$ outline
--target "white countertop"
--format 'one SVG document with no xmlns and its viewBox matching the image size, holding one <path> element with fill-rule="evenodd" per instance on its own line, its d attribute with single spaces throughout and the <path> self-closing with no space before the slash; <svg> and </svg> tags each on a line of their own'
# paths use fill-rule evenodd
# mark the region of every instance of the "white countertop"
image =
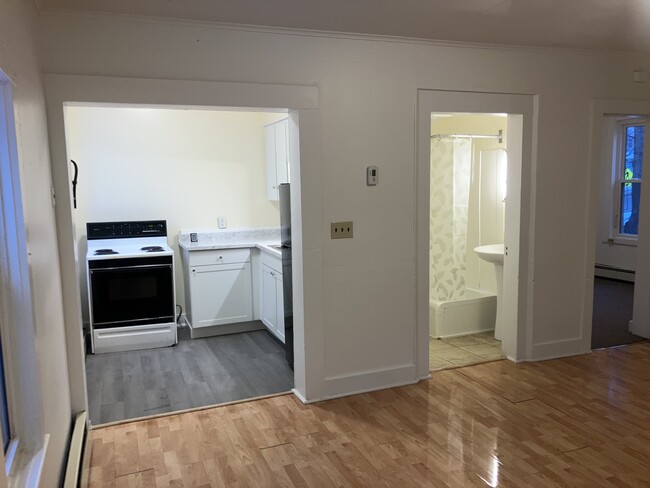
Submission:
<svg viewBox="0 0 650 488">
<path fill-rule="evenodd" d="M 281 251 L 270 246 L 274 245 L 279 245 L 277 241 L 267 242 L 233 241 L 222 241 L 224 242 L 212 243 L 189 243 L 179 242 L 179 247 L 191 252 L 198 251 L 203 251 L 225 249 L 250 248 L 256 248 L 261 250 L 276 257 L 281 257 Z"/>
<path fill-rule="evenodd" d="M 270 246 L 279 245 L 280 235 L 279 228 L 275 227 L 269 228 L 239 228 L 216 230 L 198 230 L 195 232 L 191 230 L 181 231 L 178 237 L 178 243 L 180 248 L 189 252 L 225 249 L 250 248 L 256 248 L 273 256 L 277 257 L 281 257 L 281 251 Z M 191 234 L 195 234 L 199 242 L 191 242 Z"/>
</svg>

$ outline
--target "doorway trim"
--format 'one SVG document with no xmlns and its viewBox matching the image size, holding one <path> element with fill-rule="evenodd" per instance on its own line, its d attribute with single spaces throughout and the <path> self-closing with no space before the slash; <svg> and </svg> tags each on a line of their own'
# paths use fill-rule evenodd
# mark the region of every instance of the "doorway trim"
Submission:
<svg viewBox="0 0 650 488">
<path fill-rule="evenodd" d="M 610 99 L 592 100 L 591 113 L 591 139 L 589 153 L 590 166 L 588 176 L 587 203 L 586 201 L 587 215 L 585 229 L 585 257 L 584 268 L 585 272 L 582 317 L 582 348 L 587 351 L 591 350 L 591 344 L 593 321 L 593 308 L 594 276 L 596 260 L 596 243 L 598 231 L 598 201 L 600 193 L 600 175 L 604 157 L 603 133 L 604 129 L 604 117 L 614 115 L 631 115 L 650 116 L 650 101 Z M 636 293 L 641 289 L 641 293 L 650 289 L 649 276 L 636 275 L 635 280 L 634 307 L 633 317 L 634 323 L 634 334 L 650 338 L 650 303 Z M 650 266 L 650 252 L 641 253 L 642 248 L 647 248 L 650 240 L 650 215 L 643 210 L 650 207 L 650 198 L 647 191 L 641 191 L 639 234 L 637 244 L 637 268 Z M 646 139 L 646 149 L 649 144 Z"/>
<path fill-rule="evenodd" d="M 71 397 L 71 408 L 74 413 L 86 410 L 88 404 L 84 363 L 85 359 L 79 283 L 77 279 L 79 266 L 72 217 L 72 199 L 65 133 L 64 104 L 98 105 L 105 104 L 120 105 L 228 108 L 233 107 L 258 110 L 283 108 L 289 109 L 290 127 L 297 134 L 299 115 L 318 109 L 318 88 L 313 86 L 202 81 L 151 79 L 45 74 L 45 83 L 53 183 L 56 197 L 56 215 L 59 257 L 62 281 L 67 355 Z M 312 370 L 305 363 L 308 358 L 304 353 L 306 339 L 304 328 L 305 309 L 302 292 L 294 295 L 294 320 L 295 348 L 300 354 L 295 354 L 294 379 L 295 385 L 294 392 L 301 398 L 310 398 L 309 381 L 305 371 Z M 303 205 L 300 187 L 300 160 L 297 146 L 291 149 L 297 163 L 291 165 L 292 203 L 299 202 Z M 303 284 L 303 249 L 296 244 L 293 259 L 294 284 Z M 302 232 L 301 212 L 297 212 L 296 217 L 292 217 L 293 235 L 300 236 Z"/>
<path fill-rule="evenodd" d="M 418 93 L 417 110 L 417 161 L 414 185 L 416 200 L 415 230 L 416 254 L 416 316 L 415 357 L 418 377 L 428 377 L 429 311 L 429 250 L 430 228 L 429 222 L 430 202 L 430 148 L 431 114 L 435 112 L 460 113 L 503 113 L 522 116 L 521 178 L 518 251 L 519 279 L 517 286 L 518 294 L 516 309 L 516 334 L 504 340 L 503 347 L 507 357 L 515 361 L 531 360 L 533 356 L 532 318 L 533 314 L 533 265 L 535 220 L 536 158 L 537 95 L 481 92 L 472 92 L 419 89 Z M 509 167 L 508 176 L 512 175 Z"/>
</svg>

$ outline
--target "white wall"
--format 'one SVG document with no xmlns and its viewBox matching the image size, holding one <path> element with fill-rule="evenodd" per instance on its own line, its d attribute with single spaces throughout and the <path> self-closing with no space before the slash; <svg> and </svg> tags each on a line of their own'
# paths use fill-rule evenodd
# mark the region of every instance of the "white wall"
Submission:
<svg viewBox="0 0 650 488">
<path fill-rule="evenodd" d="M 86 222 L 167 219 L 169 244 L 175 250 L 177 303 L 185 308 L 182 268 L 177 238 L 180 229 L 217 228 L 217 216 L 226 216 L 228 228 L 280 226 L 278 203 L 266 199 L 266 169 L 263 128 L 267 115 L 260 112 L 198 110 L 180 110 L 155 108 L 97 107 L 66 106 L 65 110 L 66 136 L 69 157 L 79 164 L 79 181 L 77 187 L 77 209 L 73 211 L 80 257 L 86 256 Z M 88 322 L 85 265 L 83 259 L 79 268 L 84 319 Z"/>
<path fill-rule="evenodd" d="M 58 481 L 62 464 L 66 455 L 68 436 L 71 424 L 70 395 L 63 318 L 60 274 L 57 253 L 56 227 L 50 193 L 51 177 L 41 69 L 37 55 L 37 17 L 33 3 L 20 0 L 1 0 L 0 5 L 0 66 L 14 82 L 13 93 L 24 214 L 27 236 L 26 242 L 32 281 L 32 298 L 37 341 L 36 345 L 42 404 L 41 408 L 44 433 L 51 435 L 45 462 L 41 487 L 59 487 Z M 9 324 L 18 328 L 22 324 Z"/>
<path fill-rule="evenodd" d="M 288 84 L 318 85 L 319 109 L 304 119 L 315 132 L 301 132 L 302 221 L 317 221 L 304 236 L 305 274 L 305 303 L 323 305 L 305 318 L 306 342 L 321 336 L 323 340 L 308 344 L 307 361 L 318 361 L 310 375 L 323 380 L 313 387 L 312 400 L 336 390 L 342 393 L 370 385 L 372 376 L 383 386 L 395 381 L 392 373 L 413 365 L 415 314 L 415 155 L 417 89 L 430 89 L 535 94 L 537 107 L 533 204 L 536 213 L 525 233 L 535 242 L 529 261 L 534 267 L 530 295 L 534 305 L 531 313 L 533 345 L 548 345 L 563 354 L 584 352 L 574 340 L 582 334 L 580 295 L 584 288 L 585 222 L 586 215 L 590 106 L 592 98 L 650 98 L 650 85 L 632 84 L 632 72 L 646 57 L 639 55 L 524 49 L 500 49 L 320 35 L 257 31 L 253 28 L 227 28 L 178 22 L 50 13 L 42 16 L 44 71 L 56 73 L 170 79 L 209 80 Z M 329 222 L 353 219 L 355 228 L 354 240 L 329 240 Z M 365 167 L 371 163 L 380 167 L 379 186 L 365 187 Z M 318 297 L 309 295 L 322 288 Z"/>
</svg>

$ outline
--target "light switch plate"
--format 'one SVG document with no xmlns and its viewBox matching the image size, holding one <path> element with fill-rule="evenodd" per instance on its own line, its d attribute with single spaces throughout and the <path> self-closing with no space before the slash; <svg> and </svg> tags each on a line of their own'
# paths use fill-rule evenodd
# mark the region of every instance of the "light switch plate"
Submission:
<svg viewBox="0 0 650 488">
<path fill-rule="evenodd" d="M 367 186 L 376 186 L 378 183 L 378 167 L 376 166 L 368 166 L 367 169 L 367 182 L 366 180 Z"/>
<path fill-rule="evenodd" d="M 346 221 L 344 222 L 339 222 L 331 223 L 331 239 L 352 238 L 353 236 L 353 221 Z"/>
</svg>

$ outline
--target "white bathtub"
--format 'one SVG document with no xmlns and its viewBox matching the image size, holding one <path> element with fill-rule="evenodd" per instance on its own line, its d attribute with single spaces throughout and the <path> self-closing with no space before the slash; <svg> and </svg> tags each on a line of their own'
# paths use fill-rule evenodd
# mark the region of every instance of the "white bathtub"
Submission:
<svg viewBox="0 0 650 488">
<path fill-rule="evenodd" d="M 430 300 L 430 336 L 434 338 L 447 338 L 494 330 L 496 315 L 496 295 L 473 289 L 467 289 L 464 297 L 455 300 L 443 301 Z"/>
</svg>

